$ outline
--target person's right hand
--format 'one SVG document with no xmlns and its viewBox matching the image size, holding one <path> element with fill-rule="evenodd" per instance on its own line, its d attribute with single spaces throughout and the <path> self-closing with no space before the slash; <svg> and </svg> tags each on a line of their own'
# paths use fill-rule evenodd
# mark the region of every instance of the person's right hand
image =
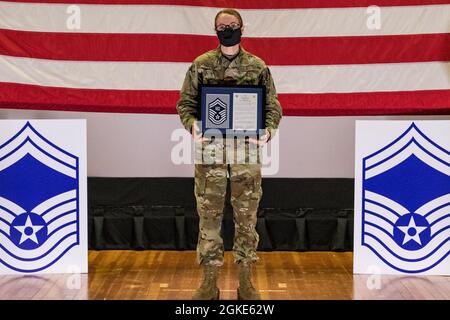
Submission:
<svg viewBox="0 0 450 320">
<path fill-rule="evenodd" d="M 195 121 L 192 126 L 192 136 L 194 140 L 195 141 L 202 142 L 207 141 L 207 138 L 203 137 L 203 136 L 197 124 L 197 121 Z"/>
</svg>

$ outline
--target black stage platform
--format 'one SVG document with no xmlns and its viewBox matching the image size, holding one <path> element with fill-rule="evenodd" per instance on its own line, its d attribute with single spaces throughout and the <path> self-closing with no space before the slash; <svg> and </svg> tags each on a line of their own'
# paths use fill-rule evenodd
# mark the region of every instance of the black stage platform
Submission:
<svg viewBox="0 0 450 320">
<path fill-rule="evenodd" d="M 193 193 L 194 183 L 193 178 L 100 178 L 90 177 L 88 181 L 89 249 L 101 250 L 106 249 L 127 249 L 192 250 L 196 248 L 198 229 L 198 219 L 195 208 L 195 201 Z M 259 250 L 266 251 L 277 250 L 300 251 L 351 251 L 353 247 L 353 179 L 339 179 L 317 178 L 306 179 L 286 178 L 262 178 L 263 196 L 258 214 L 257 230 L 260 236 Z M 231 250 L 234 231 L 231 206 L 229 200 L 229 183 L 222 231 L 226 250 Z"/>
</svg>

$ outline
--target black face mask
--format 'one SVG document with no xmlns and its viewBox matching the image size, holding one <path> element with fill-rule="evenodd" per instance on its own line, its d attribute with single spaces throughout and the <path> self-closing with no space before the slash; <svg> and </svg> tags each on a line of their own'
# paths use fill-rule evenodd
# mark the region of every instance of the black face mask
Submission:
<svg viewBox="0 0 450 320">
<path fill-rule="evenodd" d="M 241 39 L 241 28 L 233 30 L 231 27 L 226 27 L 225 30 L 221 31 L 217 31 L 217 35 L 221 44 L 226 47 L 234 46 L 235 45 L 240 43 Z"/>
</svg>

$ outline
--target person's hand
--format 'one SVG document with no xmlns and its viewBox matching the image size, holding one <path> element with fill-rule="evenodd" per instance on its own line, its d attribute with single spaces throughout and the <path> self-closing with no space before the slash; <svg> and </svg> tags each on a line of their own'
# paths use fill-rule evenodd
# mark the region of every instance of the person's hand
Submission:
<svg viewBox="0 0 450 320">
<path fill-rule="evenodd" d="M 249 141 L 252 143 L 259 145 L 263 145 L 267 143 L 270 137 L 270 131 L 267 129 L 265 129 L 265 134 L 263 135 L 258 139 L 250 138 L 249 136 Z"/>
<path fill-rule="evenodd" d="M 194 121 L 192 127 L 192 136 L 194 140 L 195 141 L 202 142 L 207 141 L 207 138 L 203 137 L 203 136 L 197 124 L 197 121 Z"/>
</svg>

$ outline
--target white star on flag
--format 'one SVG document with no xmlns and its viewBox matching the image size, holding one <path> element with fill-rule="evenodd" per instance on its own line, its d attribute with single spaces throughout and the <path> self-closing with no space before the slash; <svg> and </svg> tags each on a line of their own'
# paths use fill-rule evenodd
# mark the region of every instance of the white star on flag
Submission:
<svg viewBox="0 0 450 320">
<path fill-rule="evenodd" d="M 412 240 L 421 245 L 421 241 L 419 236 L 421 232 L 422 232 L 428 227 L 420 227 L 415 224 L 415 221 L 412 216 L 408 225 L 409 226 L 400 226 L 398 227 L 405 235 L 403 242 L 403 245 L 408 242 Z M 413 229 L 414 229 L 413 235 L 410 235 L 408 231 L 412 228 Z"/>
<path fill-rule="evenodd" d="M 40 229 L 44 227 L 43 225 L 33 225 L 31 221 L 29 214 L 28 216 L 24 226 L 14 226 L 21 234 L 21 236 L 19 244 L 21 244 L 28 239 L 29 239 L 37 244 L 39 244 L 38 240 L 36 236 L 36 232 L 40 230 Z"/>
</svg>

